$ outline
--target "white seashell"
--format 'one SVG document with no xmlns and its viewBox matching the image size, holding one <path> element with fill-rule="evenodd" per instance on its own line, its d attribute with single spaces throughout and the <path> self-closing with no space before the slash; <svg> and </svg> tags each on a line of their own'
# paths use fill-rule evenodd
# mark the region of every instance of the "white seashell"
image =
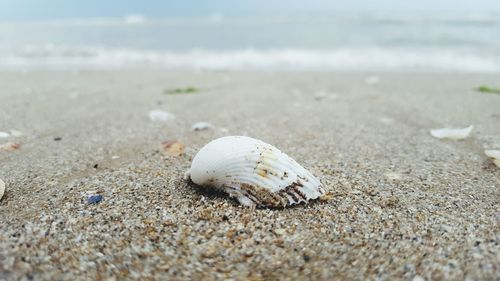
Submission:
<svg viewBox="0 0 500 281">
<path fill-rule="evenodd" d="M 0 130 L 0 138 L 6 138 L 10 137 L 10 134 L 6 132 L 1 132 Z"/>
<path fill-rule="evenodd" d="M 1 200 L 4 194 L 5 190 L 5 184 L 1 178 L 0 181 L 0 200 Z"/>
<path fill-rule="evenodd" d="M 498 167 L 500 167 L 500 150 L 484 150 L 485 154 L 489 157 L 492 158 L 493 163 Z"/>
<path fill-rule="evenodd" d="M 157 121 L 164 122 L 175 118 L 175 116 L 171 113 L 166 111 L 158 110 L 153 110 L 149 112 L 149 118 L 153 121 Z"/>
<path fill-rule="evenodd" d="M 191 128 L 194 131 L 200 131 L 204 130 L 211 129 L 214 127 L 213 125 L 207 122 L 198 122 L 194 124 L 193 124 Z"/>
<path fill-rule="evenodd" d="M 461 129 L 452 129 L 448 128 L 436 129 L 431 130 L 430 132 L 432 136 L 441 139 L 446 139 L 444 138 L 458 140 L 467 138 L 470 134 L 473 129 L 473 125 L 469 126 L 469 127 Z"/>
<path fill-rule="evenodd" d="M 212 187 L 223 191 L 236 198 L 242 205 L 251 206 L 283 207 L 308 201 L 322 196 L 325 192 L 319 180 L 290 157 L 273 146 L 259 140 L 243 136 L 227 136 L 212 141 L 199 150 L 194 158 L 190 170 L 190 178 L 195 184 Z"/>
</svg>

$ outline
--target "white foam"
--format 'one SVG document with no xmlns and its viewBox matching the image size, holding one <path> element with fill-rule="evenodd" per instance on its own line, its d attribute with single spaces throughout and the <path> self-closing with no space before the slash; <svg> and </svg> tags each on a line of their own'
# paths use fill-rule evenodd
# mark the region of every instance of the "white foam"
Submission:
<svg viewBox="0 0 500 281">
<path fill-rule="evenodd" d="M 266 50 L 249 48 L 224 51 L 208 50 L 192 50 L 183 52 L 169 51 L 157 51 L 95 47 L 81 47 L 46 45 L 41 47 L 33 46 L 28 46 L 21 51 L 7 56 L 0 55 L 0 68 L 33 67 L 70 67 L 93 68 L 117 68 L 143 66 L 151 66 L 171 69 L 244 70 L 328 70 L 367 71 L 374 70 L 391 71 L 395 70 L 426 71 L 490 72 L 500 72 L 500 57 L 448 50 L 413 50 L 381 48 L 348 48 L 326 49 L 272 49 Z"/>
<path fill-rule="evenodd" d="M 144 15 L 138 14 L 128 14 L 130 15 L 126 15 L 124 18 L 125 23 L 130 24 L 140 24 L 145 22 L 146 21 L 146 17 Z"/>
</svg>

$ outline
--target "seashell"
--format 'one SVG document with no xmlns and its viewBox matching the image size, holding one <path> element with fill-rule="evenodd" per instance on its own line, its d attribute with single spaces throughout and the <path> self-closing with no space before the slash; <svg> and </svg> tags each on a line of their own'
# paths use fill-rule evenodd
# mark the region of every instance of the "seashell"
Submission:
<svg viewBox="0 0 500 281">
<path fill-rule="evenodd" d="M 1 132 L 0 130 L 0 138 L 6 138 L 10 137 L 10 134 L 6 132 Z"/>
<path fill-rule="evenodd" d="M 190 179 L 196 184 L 222 190 L 238 200 L 241 205 L 248 206 L 283 207 L 306 202 L 320 197 L 326 193 L 319 180 L 308 171 L 287 155 L 271 145 L 259 140 L 243 136 L 227 136 L 212 141 L 199 150 L 194 158 L 189 172 Z"/>
<path fill-rule="evenodd" d="M 161 143 L 161 145 L 163 149 L 168 155 L 173 156 L 182 156 L 180 155 L 184 154 L 185 146 L 184 144 L 176 140 L 171 140 L 169 141 L 165 141 Z"/>
<path fill-rule="evenodd" d="M 493 163 L 498 167 L 500 167 L 500 150 L 484 150 L 485 154 L 492 159 Z"/>
<path fill-rule="evenodd" d="M 159 122 L 166 122 L 166 121 L 174 119 L 176 117 L 171 113 L 166 111 L 158 110 L 153 110 L 149 112 L 149 117 L 152 121 Z"/>
<path fill-rule="evenodd" d="M 205 122 L 196 122 L 198 123 L 194 123 L 191 128 L 194 131 L 200 131 L 204 130 L 211 129 L 214 127 L 211 123 Z"/>
<path fill-rule="evenodd" d="M 430 132 L 432 136 L 441 139 L 446 139 L 444 138 L 458 140 L 467 138 L 470 134 L 473 129 L 473 125 L 469 126 L 469 127 L 461 129 L 453 129 L 449 128 L 435 129 L 431 130 Z"/>
<path fill-rule="evenodd" d="M 7 143 L 0 145 L 0 151 L 13 151 L 18 149 L 22 146 L 18 143 L 12 142 L 7 142 Z"/>
<path fill-rule="evenodd" d="M 0 181 L 0 200 L 1 200 L 4 194 L 5 190 L 5 184 L 1 178 Z"/>
</svg>

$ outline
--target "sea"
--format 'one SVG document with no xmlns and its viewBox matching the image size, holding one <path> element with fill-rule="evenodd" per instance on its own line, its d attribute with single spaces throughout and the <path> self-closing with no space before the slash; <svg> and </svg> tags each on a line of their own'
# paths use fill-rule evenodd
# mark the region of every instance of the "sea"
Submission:
<svg viewBox="0 0 500 281">
<path fill-rule="evenodd" d="M 299 71 L 304 70 L 325 71 L 430 71 L 500 73 L 500 13 L 407 13 L 367 13 L 307 15 L 233 17 L 219 15 L 191 18 L 151 18 L 139 14 L 113 18 L 83 18 L 36 21 L 0 21 L 0 69 L 62 68 L 93 69 L 108 69 L 146 67 L 179 70 L 280 70 Z"/>
</svg>

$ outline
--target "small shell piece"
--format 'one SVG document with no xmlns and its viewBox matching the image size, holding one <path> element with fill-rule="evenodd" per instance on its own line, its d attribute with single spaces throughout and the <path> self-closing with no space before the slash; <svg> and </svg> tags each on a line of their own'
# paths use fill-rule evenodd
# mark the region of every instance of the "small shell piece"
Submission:
<svg viewBox="0 0 500 281">
<path fill-rule="evenodd" d="M 196 122 L 198 123 L 194 123 L 191 128 L 194 131 L 200 131 L 204 130 L 211 129 L 214 127 L 211 123 L 205 122 Z"/>
<path fill-rule="evenodd" d="M 319 180 L 308 171 L 287 155 L 271 145 L 259 140 L 243 136 L 229 136 L 214 140 L 202 147 L 193 160 L 190 171 L 190 178 L 197 185 L 212 187 L 224 191 L 239 201 L 241 205 L 252 206 L 283 207 L 308 201 L 322 196 L 325 192 Z"/>
<path fill-rule="evenodd" d="M 500 150 L 485 150 L 485 154 L 492 159 L 493 163 L 498 167 L 500 168 Z"/>
<path fill-rule="evenodd" d="M 1 178 L 0 181 L 0 200 L 1 200 L 4 194 L 5 190 L 5 184 Z"/>
<path fill-rule="evenodd" d="M 184 144 L 176 140 L 171 140 L 169 141 L 165 141 L 161 143 L 161 145 L 163 149 L 168 155 L 173 156 L 182 156 L 180 155 L 184 154 L 185 146 Z"/>
<path fill-rule="evenodd" d="M 7 142 L 7 143 L 0 145 L 0 151 L 13 151 L 18 149 L 22 146 L 18 143 L 12 142 Z"/>
<path fill-rule="evenodd" d="M 434 129 L 430 131 L 430 132 L 432 136 L 441 139 L 448 139 L 459 140 L 467 138 L 469 136 L 473 129 L 473 125 L 470 126 L 462 129 L 454 129 L 450 128 Z"/>
<path fill-rule="evenodd" d="M 160 110 L 153 110 L 149 112 L 149 117 L 152 121 L 159 122 L 166 122 L 166 121 L 174 119 L 176 117 L 171 113 L 166 111 Z"/>
</svg>

